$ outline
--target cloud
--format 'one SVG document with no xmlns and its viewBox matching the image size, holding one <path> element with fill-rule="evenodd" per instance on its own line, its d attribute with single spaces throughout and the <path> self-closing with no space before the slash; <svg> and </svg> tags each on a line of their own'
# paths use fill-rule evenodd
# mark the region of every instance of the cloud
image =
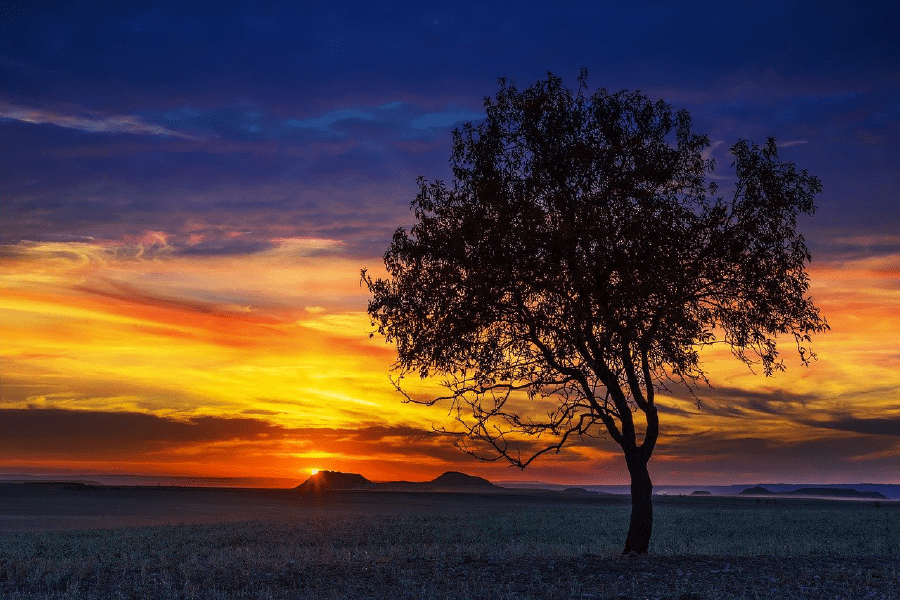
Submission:
<svg viewBox="0 0 900 600">
<path fill-rule="evenodd" d="M 46 408 L 0 409 L 0 426 L 6 433 L 0 440 L 0 454 L 8 461 L 30 457 L 50 460 L 67 458 L 72 461 L 116 461 L 126 457 L 135 461 L 150 460 L 177 463 L 187 454 L 208 461 L 226 459 L 246 463 L 267 455 L 277 461 L 296 454 L 325 455 L 344 460 L 409 460 L 414 457 L 451 464 L 470 462 L 469 458 L 455 450 L 446 440 L 430 431 L 406 425 L 362 424 L 355 428 L 307 427 L 293 428 L 250 416 L 165 416 L 136 412 L 111 412 Z"/>
<path fill-rule="evenodd" d="M 226 256 L 254 254 L 267 251 L 277 247 L 277 243 L 269 240 L 213 239 L 211 240 L 202 240 L 192 243 L 186 243 L 177 248 L 174 253 L 187 256 Z"/>
<path fill-rule="evenodd" d="M 50 409 L 0 409 L 0 421 L 5 432 L 0 447 L 4 456 L 36 455 L 45 457 L 66 455 L 116 458 L 122 455 L 155 453 L 175 445 L 237 439 L 252 440 L 274 435 L 284 436 L 284 428 L 257 419 L 235 418 L 194 417 L 181 420 L 134 412 L 109 412 Z"/>
<path fill-rule="evenodd" d="M 448 107 L 440 111 L 424 112 L 424 107 L 404 102 L 395 101 L 375 106 L 360 106 L 337 109 L 307 119 L 289 119 L 283 122 L 290 128 L 309 129 L 324 132 L 339 133 L 356 128 L 362 123 L 381 126 L 383 130 L 382 135 L 387 134 L 408 139 L 422 136 L 422 130 L 444 128 L 466 121 L 477 121 L 485 118 L 485 113 L 464 109 Z"/>
<path fill-rule="evenodd" d="M 879 435 L 900 437 L 900 416 L 877 418 L 860 418 L 849 415 L 837 416 L 825 420 L 809 419 L 797 420 L 806 425 L 813 427 L 831 429 L 869 435 Z"/>
<path fill-rule="evenodd" d="M 875 261 L 881 261 L 886 268 L 892 266 L 896 269 L 900 259 L 900 236 L 893 233 L 881 233 L 871 232 L 852 235 L 842 235 L 842 231 L 838 230 L 834 235 L 817 243 L 823 252 L 822 259 L 834 262 L 843 262 L 847 266 L 865 267 Z"/>
<path fill-rule="evenodd" d="M 139 116 L 121 115 L 116 115 L 101 117 L 84 117 L 64 114 L 44 109 L 31 108 L 14 105 L 0 101 L 0 118 L 35 124 L 47 124 L 70 129 L 74 129 L 89 133 L 125 133 L 139 135 L 148 135 L 172 137 L 187 139 L 197 139 L 192 136 L 181 132 L 147 122 Z"/>
<path fill-rule="evenodd" d="M 250 311 L 244 307 L 213 302 L 167 296 L 141 289 L 131 284 L 102 277 L 95 285 L 78 285 L 72 286 L 72 290 L 91 296 L 96 296 L 121 303 L 134 304 L 163 310 L 170 313 L 179 312 L 200 315 L 216 316 L 222 318 L 245 318 Z"/>
<path fill-rule="evenodd" d="M 895 440 L 886 436 L 854 435 L 850 434 L 809 436 L 798 430 L 793 437 L 775 439 L 768 436 L 749 433 L 742 435 L 724 435 L 715 429 L 707 432 L 695 432 L 677 436 L 667 436 L 661 439 L 650 466 L 655 481 L 676 483 L 699 482 L 743 483 L 766 482 L 848 483 L 865 481 L 895 483 L 893 466 L 900 457 L 900 447 Z"/>
<path fill-rule="evenodd" d="M 176 260 L 180 258 L 207 258 L 261 255 L 277 260 L 287 261 L 293 259 L 341 254 L 346 245 L 339 240 L 320 237 L 254 237 L 247 232 L 212 229 L 208 231 L 188 233 L 168 233 L 161 231 L 148 231 L 138 236 L 128 236 L 121 240 L 104 240 L 89 238 L 50 242 L 37 242 L 31 241 L 0 245 L 0 260 L 41 261 L 52 260 L 59 264 L 68 263 L 70 267 L 80 264 L 108 265 L 112 263 L 126 264 L 130 261 Z"/>
<path fill-rule="evenodd" d="M 290 127 L 309 129 L 328 130 L 331 125 L 337 122 L 347 120 L 356 120 L 373 121 L 377 119 L 373 113 L 357 108 L 347 108 L 334 110 L 312 118 L 303 120 L 295 119 L 289 119 L 285 123 Z"/>
</svg>

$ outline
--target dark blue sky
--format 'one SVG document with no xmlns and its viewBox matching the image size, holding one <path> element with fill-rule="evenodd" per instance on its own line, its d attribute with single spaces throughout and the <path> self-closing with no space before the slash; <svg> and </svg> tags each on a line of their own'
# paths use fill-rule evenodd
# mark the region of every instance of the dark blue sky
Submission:
<svg viewBox="0 0 900 600">
<path fill-rule="evenodd" d="M 814 253 L 834 254 L 894 251 L 900 246 L 897 195 L 900 184 L 900 2 L 633 3 L 449 3 L 430 5 L 387 3 L 134 3 L 8 3 L 2 17 L 0 112 L 3 215 L 2 242 L 91 238 L 112 240 L 153 230 L 165 232 L 187 252 L 240 253 L 266 248 L 269 239 L 295 235 L 342 239 L 354 256 L 379 256 L 395 227 L 408 222 L 415 177 L 447 178 L 451 128 L 481 115 L 482 98 L 495 92 L 501 75 L 525 88 L 551 70 L 572 85 L 580 67 L 588 67 L 590 88 L 635 88 L 692 111 L 696 130 L 710 134 L 723 176 L 727 174 L 727 149 L 737 138 L 779 138 L 784 156 L 821 177 L 825 185 L 818 215 L 806 225 Z M 203 244 L 188 244 L 191 233 L 203 236 Z"/>
</svg>

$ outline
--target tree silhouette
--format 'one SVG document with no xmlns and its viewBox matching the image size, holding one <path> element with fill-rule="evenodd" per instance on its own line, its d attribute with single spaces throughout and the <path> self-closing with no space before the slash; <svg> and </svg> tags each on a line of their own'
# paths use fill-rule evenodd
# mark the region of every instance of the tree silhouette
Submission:
<svg viewBox="0 0 900 600">
<path fill-rule="evenodd" d="M 731 149 L 736 180 L 727 200 L 707 178 L 715 164 L 703 155 L 709 138 L 691 132 L 689 114 L 636 92 L 600 90 L 588 95 L 584 69 L 573 92 L 552 74 L 522 92 L 501 78 L 498 94 L 485 100 L 486 120 L 453 131 L 453 186 L 419 177 L 412 230 L 398 229 L 384 257 L 389 279 L 361 276 L 373 295 L 367 309 L 378 332 L 397 347 L 396 386 L 406 374 L 442 378 L 449 394 L 426 400 L 406 398 L 424 404 L 447 401 L 458 423 L 453 430 L 458 447 L 485 460 L 502 457 L 523 468 L 543 452 L 558 451 L 573 438 L 604 432 L 621 446 L 631 479 L 632 512 L 624 552 L 647 553 L 652 529 L 651 481 L 647 467 L 660 433 L 656 394 L 667 385 L 707 382 L 697 351 L 704 346 L 723 342 L 747 365 L 759 364 L 766 376 L 783 367 L 774 338 L 791 334 L 804 364 L 814 356 L 808 348 L 811 334 L 828 328 L 807 294 L 809 252 L 796 227 L 799 213 L 812 214 L 820 180 L 779 159 L 773 138 L 761 147 L 741 139 Z"/>
</svg>

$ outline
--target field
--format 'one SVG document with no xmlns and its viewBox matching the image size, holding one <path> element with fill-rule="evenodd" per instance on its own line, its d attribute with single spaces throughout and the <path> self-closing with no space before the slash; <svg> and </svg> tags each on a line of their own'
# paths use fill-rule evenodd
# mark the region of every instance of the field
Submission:
<svg viewBox="0 0 900 600">
<path fill-rule="evenodd" d="M 180 488 L 94 488 L 0 485 L 0 598 L 373 598 L 378 599 L 483 598 L 688 599 L 713 598 L 900 598 L 900 503 L 779 499 L 777 504 L 753 498 L 656 497 L 654 534 L 650 557 L 619 557 L 628 515 L 627 497 L 572 494 L 526 494 L 506 495 L 350 492 L 302 496 L 286 491 L 240 490 L 195 490 Z"/>
</svg>

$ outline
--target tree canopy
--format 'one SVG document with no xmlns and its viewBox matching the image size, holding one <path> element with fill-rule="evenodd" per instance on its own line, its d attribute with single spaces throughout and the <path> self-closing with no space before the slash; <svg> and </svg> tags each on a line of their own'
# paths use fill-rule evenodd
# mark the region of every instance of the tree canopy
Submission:
<svg viewBox="0 0 900 600">
<path fill-rule="evenodd" d="M 632 91 L 588 93 L 584 70 L 574 91 L 552 75 L 522 91 L 503 79 L 495 96 L 485 100 L 486 120 L 453 131 L 452 185 L 419 178 L 412 229 L 398 229 L 384 258 L 388 279 L 363 278 L 373 296 L 367 309 L 378 332 L 397 347 L 397 373 L 442 378 L 450 393 L 427 402 L 448 401 L 461 427 L 456 438 L 459 447 L 483 458 L 504 457 L 521 468 L 543 452 L 558 450 L 573 437 L 605 432 L 622 447 L 632 479 L 633 513 L 625 551 L 646 552 L 650 534 L 650 480 L 646 469 L 660 432 L 655 395 L 666 383 L 707 381 L 698 351 L 713 343 L 727 344 L 738 359 L 761 367 L 766 376 L 783 368 L 775 338 L 789 335 L 804 364 L 811 360 L 810 336 L 828 327 L 807 294 L 809 252 L 797 228 L 798 215 L 814 213 L 814 195 L 822 190 L 818 178 L 780 159 L 773 138 L 760 145 L 741 139 L 731 147 L 735 182 L 725 196 L 708 177 L 716 165 L 707 155 L 709 138 L 692 132 L 690 114 Z M 547 442 L 523 454 L 516 444 L 526 434 Z"/>
</svg>

